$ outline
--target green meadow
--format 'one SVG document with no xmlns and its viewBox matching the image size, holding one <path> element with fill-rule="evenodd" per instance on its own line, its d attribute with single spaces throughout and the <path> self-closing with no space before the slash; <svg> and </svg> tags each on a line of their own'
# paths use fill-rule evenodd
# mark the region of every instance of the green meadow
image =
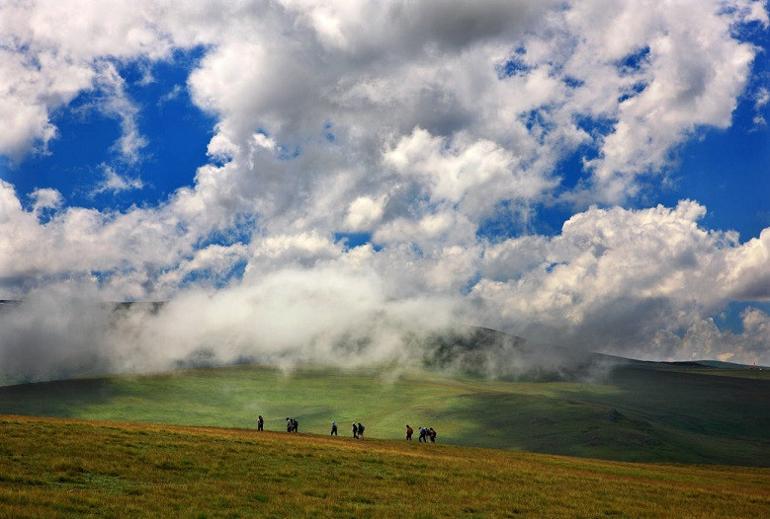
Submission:
<svg viewBox="0 0 770 519">
<path fill-rule="evenodd" d="M 85 379 L 0 387 L 0 414 L 50 416 L 68 418 L 242 428 L 254 428 L 257 414 L 265 416 L 267 430 L 284 431 L 286 416 L 298 418 L 301 432 L 328 434 L 330 422 L 336 419 L 342 436 L 349 436 L 351 421 L 364 422 L 368 438 L 401 439 L 405 425 L 435 427 L 441 444 L 498 448 L 627 461 L 759 465 L 770 465 L 770 372 L 696 367 L 691 368 L 651 363 L 633 363 L 604 373 L 590 382 L 543 381 L 521 382 L 446 375 L 427 371 L 301 369 L 290 372 L 252 366 L 189 370 L 171 374 Z"/>
</svg>

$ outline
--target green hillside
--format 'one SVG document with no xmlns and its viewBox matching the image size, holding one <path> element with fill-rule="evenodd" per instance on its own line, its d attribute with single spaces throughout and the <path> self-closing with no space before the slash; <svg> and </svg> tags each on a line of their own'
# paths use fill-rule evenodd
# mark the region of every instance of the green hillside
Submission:
<svg viewBox="0 0 770 519">
<path fill-rule="evenodd" d="M 181 371 L 173 374 L 117 377 L 19 385 L 0 388 L 0 413 L 212 426 L 251 428 L 258 413 L 266 417 L 266 429 L 284 430 L 287 415 L 299 419 L 301 432 L 327 433 L 332 418 L 338 422 L 341 434 L 349 435 L 349 425 L 353 420 L 365 422 L 368 436 L 379 438 L 401 438 L 405 424 L 434 426 L 442 443 L 515 449 L 609 459 L 637 461 L 770 465 L 770 372 L 647 363 L 629 363 L 601 375 L 593 382 L 516 382 L 452 376 L 423 371 L 302 369 L 289 374 L 262 367 L 238 367 Z"/>
<path fill-rule="evenodd" d="M 764 517 L 770 507 L 770 469 L 712 466 L 635 464 L 527 453 L 408 443 L 404 441 L 363 440 L 240 430 L 103 422 L 86 422 L 0 416 L 0 517 L 228 517 L 407 517 L 423 519 L 445 517 Z"/>
</svg>

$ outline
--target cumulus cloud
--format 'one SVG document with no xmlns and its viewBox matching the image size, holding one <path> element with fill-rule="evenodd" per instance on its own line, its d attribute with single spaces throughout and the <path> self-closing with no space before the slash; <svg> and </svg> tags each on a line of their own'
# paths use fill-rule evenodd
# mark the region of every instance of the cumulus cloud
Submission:
<svg viewBox="0 0 770 519">
<path fill-rule="evenodd" d="M 39 216 L 44 210 L 54 210 L 60 208 L 63 204 L 63 198 L 61 194 L 58 190 L 50 188 L 37 188 L 30 195 L 30 197 L 33 201 L 32 213 Z"/>
<path fill-rule="evenodd" d="M 387 199 L 385 195 L 376 199 L 366 196 L 360 196 L 351 202 L 345 219 L 345 223 L 348 229 L 355 231 L 370 229 L 373 225 L 377 224 L 382 217 L 384 210 L 384 206 Z"/>
<path fill-rule="evenodd" d="M 765 266 L 770 248 L 770 230 L 743 244 L 735 233 L 708 230 L 700 223 L 706 209 L 695 201 L 681 201 L 676 207 L 624 208 L 653 175 L 664 174 L 677 147 L 703 127 L 726 128 L 748 81 L 756 48 L 740 36 L 743 24 L 769 24 L 763 2 L 682 0 L 668 3 L 627 1 L 325 2 L 306 0 L 175 2 L 168 0 L 138 0 L 133 3 L 37 0 L 0 5 L 0 114 L 5 124 L 0 140 L 0 154 L 15 159 L 43 150 L 58 135 L 52 115 L 85 91 L 96 95 L 96 107 L 117 120 L 122 134 L 114 146 L 117 163 L 107 167 L 95 193 L 142 189 L 142 177 L 120 174 L 122 164 L 139 171 L 147 138 L 139 129 L 142 107 L 127 95 L 120 65 L 139 62 L 150 79 L 152 64 L 172 58 L 175 49 L 203 49 L 185 84 L 193 103 L 216 119 L 208 147 L 209 163 L 199 164 L 193 185 L 180 188 L 161 203 L 116 211 L 68 206 L 54 189 L 37 190 L 26 207 L 8 182 L 0 182 L 0 287 L 4 296 L 49 304 L 39 293 L 68 281 L 86 286 L 90 298 L 106 300 L 170 300 L 160 320 L 137 311 L 76 340 L 91 341 L 128 366 L 167 364 L 209 344 L 224 344 L 216 353 L 225 361 L 245 356 L 277 358 L 291 350 L 314 359 L 328 357 L 333 343 L 377 333 L 385 347 L 360 357 L 370 359 L 404 355 L 395 331 L 462 320 L 495 326 L 534 339 L 581 348 L 672 357 L 705 355 L 770 362 L 761 340 L 763 313 L 757 308 L 744 315 L 742 334 L 721 332 L 709 319 L 733 300 L 765 301 L 770 294 Z M 529 235 L 491 241 L 480 236 L 484 222 L 493 217 L 524 229 L 529 208 L 556 201 L 576 203 L 577 211 L 555 236 Z M 578 185 L 564 185 L 559 164 L 589 149 Z M 370 235 L 372 242 L 352 247 L 334 237 L 343 231 Z M 166 352 L 153 351 L 148 345 L 169 340 L 174 332 L 181 338 Z M 63 317 L 39 343 L 77 324 Z M 14 317 L 18 338 L 39 321 Z M 166 102 L 182 90 L 179 84 L 158 102 Z M 114 332 L 122 349 L 109 350 Z M 309 333 L 294 333 L 307 320 Z"/>
<path fill-rule="evenodd" d="M 384 163 L 392 167 L 402 176 L 415 178 L 425 189 L 429 198 L 437 203 L 446 203 L 457 206 L 462 213 L 478 218 L 493 211 L 497 200 L 531 200 L 536 198 L 549 187 L 554 187 L 542 175 L 528 171 L 520 164 L 515 156 L 493 142 L 485 140 L 451 145 L 443 139 L 431 136 L 426 130 L 416 129 L 412 134 L 401 139 L 395 146 L 384 153 Z"/>
<path fill-rule="evenodd" d="M 701 4 L 697 22 L 687 13 L 697 5 L 678 1 L 659 9 L 633 9 L 630 4 L 642 7 L 636 2 L 606 3 L 582 3 L 567 14 L 570 25 L 583 28 L 577 32 L 589 35 L 585 45 L 567 61 L 567 67 L 578 66 L 575 72 L 586 71 L 586 61 L 604 69 L 602 74 L 586 80 L 593 85 L 608 80 L 618 89 L 617 101 L 605 104 L 599 115 L 614 120 L 613 130 L 603 138 L 599 158 L 590 164 L 594 173 L 592 180 L 599 196 L 608 202 L 617 202 L 636 188 L 634 179 L 641 174 L 658 171 L 666 165 L 669 152 L 700 126 L 707 125 L 722 128 L 729 126 L 737 98 L 744 89 L 755 51 L 750 44 L 737 41 L 732 37 L 732 27 L 737 23 L 758 20 L 766 24 L 767 18 L 754 2 L 739 2 L 734 5 L 734 17 L 725 17 L 723 4 Z"/>
<path fill-rule="evenodd" d="M 555 238 L 527 237 L 505 241 L 489 248 L 484 259 L 483 278 L 474 288 L 474 294 L 485 305 L 494 305 L 497 326 L 512 325 L 524 335 L 584 347 L 601 344 L 610 351 L 636 352 L 650 358 L 698 358 L 718 356 L 755 361 L 766 358 L 767 340 L 751 322 L 761 322 L 768 316 L 756 308 L 744 315 L 742 334 L 720 331 L 711 318 L 731 300 L 766 301 L 770 294 L 770 286 L 757 269 L 760 262 L 766 261 L 768 234 L 740 245 L 736 233 L 708 231 L 697 224 L 705 214 L 705 208 L 687 200 L 672 209 L 660 207 L 636 211 L 620 209 L 604 210 L 593 208 L 573 216 Z M 755 321 L 746 321 L 746 315 L 754 317 Z"/>
</svg>

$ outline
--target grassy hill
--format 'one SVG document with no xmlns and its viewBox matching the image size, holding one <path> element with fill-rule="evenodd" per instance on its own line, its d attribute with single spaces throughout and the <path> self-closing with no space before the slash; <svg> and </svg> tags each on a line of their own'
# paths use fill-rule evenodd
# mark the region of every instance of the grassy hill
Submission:
<svg viewBox="0 0 770 519">
<path fill-rule="evenodd" d="M 60 517 L 90 515 L 122 517 L 160 516 L 207 517 L 438 517 L 588 517 L 611 516 L 644 517 L 762 517 L 770 507 L 770 469 L 711 466 L 681 466 L 623 463 L 528 453 L 376 440 L 355 441 L 351 439 L 240 430 L 0 416 L 0 517 Z"/>
<path fill-rule="evenodd" d="M 434 426 L 442 443 L 514 449 L 617 460 L 752 465 L 770 465 L 770 371 L 713 368 L 703 364 L 685 365 L 660 363 L 628 362 L 598 375 L 593 382 L 541 381 L 523 382 L 491 380 L 468 376 L 451 376 L 425 371 L 303 369 L 287 374 L 274 369 L 246 366 L 181 371 L 173 374 L 146 376 L 123 376 L 0 387 L 0 413 L 243 428 L 251 428 L 258 413 L 265 416 L 267 429 L 284 430 L 287 415 L 298 418 L 301 432 L 326 434 L 332 418 L 339 422 L 341 435 L 349 435 L 350 421 L 364 421 L 369 436 L 379 438 L 401 438 L 405 424 Z"/>
</svg>

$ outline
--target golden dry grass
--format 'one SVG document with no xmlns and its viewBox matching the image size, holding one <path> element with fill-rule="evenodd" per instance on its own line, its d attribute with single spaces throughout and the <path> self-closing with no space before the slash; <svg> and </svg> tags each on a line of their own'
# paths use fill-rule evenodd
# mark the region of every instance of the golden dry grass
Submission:
<svg viewBox="0 0 770 519">
<path fill-rule="evenodd" d="M 716 466 L 637 464 L 463 447 L 409 444 L 404 441 L 364 440 L 241 430 L 7 416 L 0 418 L 0 517 L 135 516 L 230 517 L 268 516 L 357 517 L 592 517 L 615 516 L 638 517 L 761 517 L 770 515 L 770 469 Z"/>
</svg>

